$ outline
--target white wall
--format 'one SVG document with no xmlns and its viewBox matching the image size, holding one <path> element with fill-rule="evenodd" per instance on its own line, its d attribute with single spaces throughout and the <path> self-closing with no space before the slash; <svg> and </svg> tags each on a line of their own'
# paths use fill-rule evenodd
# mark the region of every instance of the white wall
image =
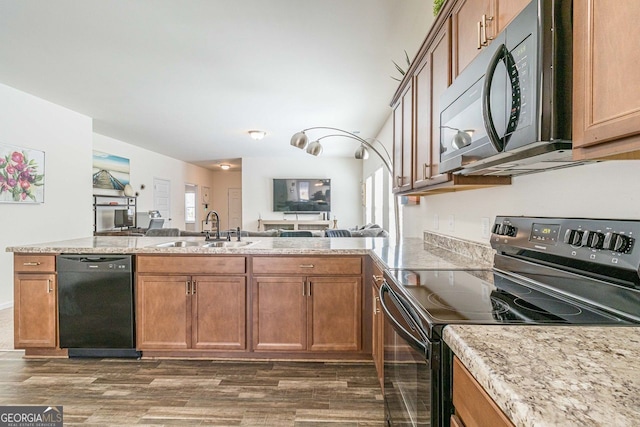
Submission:
<svg viewBox="0 0 640 427">
<path fill-rule="evenodd" d="M 43 204 L 22 204 L 0 203 L 0 221 L 2 225 L 0 236 L 0 308 L 11 307 L 13 300 L 13 254 L 5 252 L 6 247 L 76 238 L 92 234 L 92 186 L 91 182 L 92 130 L 92 120 L 88 117 L 7 86 L 0 84 L 0 143 L 45 151 L 45 192 Z"/>
<path fill-rule="evenodd" d="M 212 188 L 213 184 L 213 171 L 178 160 L 99 134 L 94 134 L 93 146 L 95 150 L 130 159 L 130 178 L 131 184 L 135 191 L 139 192 L 137 203 L 137 212 L 143 212 L 153 209 L 153 186 L 154 178 L 169 180 L 171 184 L 171 222 L 165 220 L 164 228 L 174 228 L 185 229 L 184 205 L 184 187 L 185 183 L 198 185 L 198 192 L 204 186 Z M 196 224 L 197 230 L 206 213 L 203 209 L 196 209 Z M 201 207 L 201 198 L 198 193 L 196 205 Z M 145 190 L 141 190 L 141 185 L 145 186 Z"/>
<path fill-rule="evenodd" d="M 320 178 L 331 179 L 332 204 L 331 219 L 337 218 L 339 228 L 349 228 L 362 224 L 362 197 L 361 192 L 362 170 L 362 162 L 355 159 L 343 158 L 316 157 L 305 155 L 298 158 L 243 158 L 242 174 L 243 194 L 242 200 L 243 208 L 243 227 L 248 230 L 256 230 L 258 225 L 258 218 L 260 214 L 262 219 L 283 220 L 283 213 L 273 212 L 272 189 L 272 178 Z M 318 219 L 318 215 L 299 215 L 299 219 Z M 292 214 L 286 217 L 292 219 Z"/>
<path fill-rule="evenodd" d="M 428 196 L 422 198 L 420 205 L 404 210 L 405 236 L 422 237 L 423 230 L 430 230 L 488 244 L 488 238 L 482 236 L 481 229 L 482 219 L 487 217 L 492 224 L 496 215 L 508 215 L 576 217 L 622 219 L 640 219 L 640 161 L 632 160 L 603 162 L 512 178 L 512 185 L 499 187 Z M 454 216 L 454 230 L 449 230 L 449 216 Z M 434 218 L 437 214 L 440 226 L 435 227 Z"/>
</svg>

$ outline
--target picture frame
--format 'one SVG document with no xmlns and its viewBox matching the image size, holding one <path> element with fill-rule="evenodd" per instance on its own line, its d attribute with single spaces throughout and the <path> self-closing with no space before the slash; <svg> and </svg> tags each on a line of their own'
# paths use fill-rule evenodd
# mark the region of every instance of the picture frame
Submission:
<svg viewBox="0 0 640 427">
<path fill-rule="evenodd" d="M 39 204 L 44 203 L 45 175 L 45 152 L 40 150 L 0 143 L 0 203 Z"/>
</svg>

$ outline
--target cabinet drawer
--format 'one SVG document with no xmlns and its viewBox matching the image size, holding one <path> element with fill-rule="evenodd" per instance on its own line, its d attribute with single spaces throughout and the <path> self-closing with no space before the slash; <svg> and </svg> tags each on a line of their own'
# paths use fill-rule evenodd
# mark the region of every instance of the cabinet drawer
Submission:
<svg viewBox="0 0 640 427">
<path fill-rule="evenodd" d="M 244 274 L 246 271 L 246 258 L 241 256 L 236 257 L 226 256 L 181 256 L 173 255 L 169 256 L 139 255 L 137 258 L 137 263 L 136 268 L 138 273 L 166 273 L 189 274 Z"/>
<path fill-rule="evenodd" d="M 55 272 L 55 255 L 35 255 L 23 254 L 23 255 L 14 255 L 14 272 Z"/>
<path fill-rule="evenodd" d="M 345 257 L 328 256 L 324 257 L 253 257 L 253 274 L 300 274 L 304 275 L 313 274 L 335 274 L 342 275 L 361 274 L 362 270 L 362 261 L 361 257 Z"/>
</svg>

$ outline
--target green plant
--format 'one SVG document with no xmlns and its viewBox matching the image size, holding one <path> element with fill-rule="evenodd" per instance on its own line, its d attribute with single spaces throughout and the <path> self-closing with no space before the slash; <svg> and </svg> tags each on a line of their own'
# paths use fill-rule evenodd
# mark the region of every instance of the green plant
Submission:
<svg viewBox="0 0 640 427">
<path fill-rule="evenodd" d="M 396 69 L 401 75 L 403 78 L 411 64 L 408 54 L 405 49 L 404 54 L 405 52 L 405 58 L 407 65 L 407 70 L 403 70 L 396 62 L 392 60 L 392 62 L 394 65 Z M 391 76 L 391 78 L 397 81 L 402 81 L 402 78 L 398 78 Z"/>
<path fill-rule="evenodd" d="M 437 16 L 444 3 L 445 0 L 434 0 L 433 11 L 434 16 Z"/>
</svg>

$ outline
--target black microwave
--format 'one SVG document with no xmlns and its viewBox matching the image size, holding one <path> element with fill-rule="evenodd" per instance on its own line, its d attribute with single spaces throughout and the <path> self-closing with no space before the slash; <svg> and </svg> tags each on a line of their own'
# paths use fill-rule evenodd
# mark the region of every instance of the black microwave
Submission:
<svg viewBox="0 0 640 427">
<path fill-rule="evenodd" d="M 572 2 L 565 0 L 533 0 L 463 71 L 441 97 L 440 126 L 440 162 L 439 171 L 465 175 L 515 175 L 575 165 L 571 160 L 572 43 Z"/>
</svg>

